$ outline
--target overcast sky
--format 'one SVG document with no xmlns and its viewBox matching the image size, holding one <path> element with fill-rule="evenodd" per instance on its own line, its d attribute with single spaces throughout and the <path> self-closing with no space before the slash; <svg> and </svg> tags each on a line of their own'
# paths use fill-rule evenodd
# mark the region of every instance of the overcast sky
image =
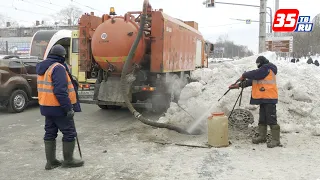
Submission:
<svg viewBox="0 0 320 180">
<path fill-rule="evenodd" d="M 258 49 L 258 23 L 245 24 L 245 22 L 233 20 L 231 19 L 246 19 L 259 20 L 259 8 L 227 5 L 217 3 L 215 8 L 206 9 L 202 4 L 203 0 L 150 0 L 151 5 L 155 9 L 163 8 L 165 13 L 173 17 L 188 21 L 195 21 L 199 23 L 199 28 L 205 38 L 213 42 L 215 42 L 219 35 L 228 34 L 229 38 L 236 43 L 248 46 L 252 50 L 257 53 Z M 57 0 L 0 0 L 0 12 L 25 25 L 29 25 L 33 23 L 37 20 L 47 19 L 60 10 L 70 4 L 74 4 L 80 8 L 85 12 L 89 12 L 93 11 L 100 15 L 109 12 L 109 7 L 114 6 L 117 13 L 122 15 L 128 11 L 141 10 L 143 0 Z M 298 8 L 300 12 L 300 15 L 310 15 L 312 18 L 319 13 L 320 1 L 314 0 L 280 0 L 280 8 Z M 231 2 L 244 4 L 259 5 L 260 1 L 258 0 L 220 0 L 216 2 Z M 274 11 L 274 0 L 268 0 L 267 6 L 272 8 Z M 269 19 L 267 15 L 267 23 Z"/>
</svg>

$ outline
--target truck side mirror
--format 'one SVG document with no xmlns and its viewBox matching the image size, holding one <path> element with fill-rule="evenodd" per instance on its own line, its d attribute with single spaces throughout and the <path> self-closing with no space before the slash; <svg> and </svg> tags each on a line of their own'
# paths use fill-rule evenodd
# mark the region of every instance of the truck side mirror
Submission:
<svg viewBox="0 0 320 180">
<path fill-rule="evenodd" d="M 214 50 L 214 45 L 212 44 L 210 44 L 210 51 L 213 52 Z"/>
</svg>

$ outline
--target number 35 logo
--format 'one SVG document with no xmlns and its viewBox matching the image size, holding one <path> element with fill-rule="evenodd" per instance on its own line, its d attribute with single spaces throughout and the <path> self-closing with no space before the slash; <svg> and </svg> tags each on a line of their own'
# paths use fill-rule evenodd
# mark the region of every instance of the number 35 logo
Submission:
<svg viewBox="0 0 320 180">
<path fill-rule="evenodd" d="M 272 26 L 272 30 L 275 32 L 292 32 L 295 30 L 299 16 L 299 10 L 297 9 L 279 9 L 275 14 L 274 21 Z"/>
</svg>

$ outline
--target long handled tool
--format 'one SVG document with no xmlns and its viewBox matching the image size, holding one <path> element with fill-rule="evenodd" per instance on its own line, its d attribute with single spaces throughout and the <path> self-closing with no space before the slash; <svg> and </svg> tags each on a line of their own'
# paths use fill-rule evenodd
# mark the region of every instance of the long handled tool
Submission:
<svg viewBox="0 0 320 180">
<path fill-rule="evenodd" d="M 232 109 L 229 115 L 228 120 L 230 118 L 233 112 L 238 101 L 239 101 L 239 106 L 241 106 L 241 103 L 243 91 L 244 87 L 241 87 L 241 91 Z"/>
<path fill-rule="evenodd" d="M 77 134 L 76 139 L 79 152 L 80 157 L 82 160 L 82 155 L 79 141 L 78 136 L 78 134 Z M 79 101 L 79 96 L 77 92 L 76 95 L 77 101 Z M 77 88 L 79 84 L 76 78 L 75 79 L 75 83 L 77 84 Z M 74 120 L 73 120 L 75 131 L 78 132 L 76 131 L 76 127 L 74 121 Z"/>
<path fill-rule="evenodd" d="M 82 160 L 82 155 L 80 145 L 78 138 L 78 134 L 75 138 L 76 138 L 78 148 L 80 157 Z M 73 121 L 75 130 L 76 132 L 76 127 L 74 121 L 73 119 Z"/>
<path fill-rule="evenodd" d="M 76 139 L 79 152 L 80 157 L 82 160 L 82 155 L 80 145 L 78 138 L 77 136 Z"/>
<path fill-rule="evenodd" d="M 231 89 L 228 89 L 218 101 L 219 102 Z"/>
<path fill-rule="evenodd" d="M 232 89 L 229 88 L 218 101 L 218 102 Z M 239 78 L 233 85 L 238 83 L 240 80 Z"/>
</svg>

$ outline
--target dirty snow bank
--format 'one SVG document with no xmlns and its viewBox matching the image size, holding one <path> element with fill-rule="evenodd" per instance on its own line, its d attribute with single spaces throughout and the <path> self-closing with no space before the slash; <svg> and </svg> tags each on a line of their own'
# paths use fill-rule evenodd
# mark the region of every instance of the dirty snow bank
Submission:
<svg viewBox="0 0 320 180">
<path fill-rule="evenodd" d="M 189 84 L 182 90 L 179 103 L 171 103 L 170 107 L 165 114 L 166 115 L 158 120 L 161 122 L 174 124 L 184 128 L 188 128 L 201 127 L 204 131 L 207 117 L 213 112 L 221 111 L 227 114 L 230 112 L 235 102 L 240 90 L 232 90 L 218 102 L 218 99 L 228 90 L 228 86 L 236 81 L 240 77 L 243 72 L 256 69 L 255 62 L 257 55 L 235 61 L 216 64 L 211 65 L 209 68 L 199 69 L 192 73 L 192 78 L 200 81 L 198 82 L 193 82 Z M 318 91 L 320 88 L 320 80 L 319 67 L 313 66 L 303 63 L 290 63 L 286 61 L 276 60 L 276 54 L 271 52 L 267 52 L 262 54 L 278 67 L 277 81 L 279 92 L 279 101 L 277 108 L 278 121 L 282 128 L 282 132 L 306 132 L 306 129 L 314 135 L 320 135 L 320 99 Z M 249 104 L 251 93 L 251 87 L 244 89 L 241 108 L 247 109 L 251 111 L 255 118 L 254 127 L 258 122 L 258 116 L 259 106 L 254 106 Z"/>
</svg>

